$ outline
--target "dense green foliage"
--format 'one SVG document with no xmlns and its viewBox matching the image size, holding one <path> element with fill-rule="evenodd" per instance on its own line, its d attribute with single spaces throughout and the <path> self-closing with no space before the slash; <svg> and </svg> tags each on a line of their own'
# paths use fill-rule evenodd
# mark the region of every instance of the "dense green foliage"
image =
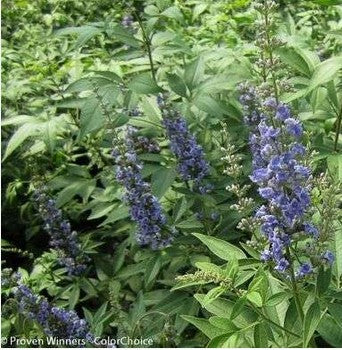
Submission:
<svg viewBox="0 0 342 350">
<path fill-rule="evenodd" d="M 339 0 L 280 1 L 273 19 L 276 26 L 268 33 L 282 42 L 273 52 L 279 61 L 265 81 L 274 79 L 290 87 L 281 91 L 279 100 L 290 105 L 305 127 L 305 145 L 311 150 L 308 161 L 316 178 L 312 189 L 313 219 L 327 232 L 326 241 L 320 243 L 336 255 L 332 267 L 325 265 L 299 283 L 299 291 L 294 295 L 294 286 L 261 260 L 259 248 L 249 243 L 253 236 L 237 224 L 263 203 L 254 184 L 247 193 L 255 202 L 244 211 L 233 209 L 239 198 L 226 186 L 251 184 L 252 158 L 248 145 L 248 129 L 243 122 L 244 111 L 239 100 L 238 84 L 248 81 L 257 86 L 263 84 L 259 60 L 265 53 L 257 42 L 261 15 L 250 0 L 155 0 L 135 1 L 35 0 L 4 0 L 2 4 L 2 146 L 3 151 L 2 188 L 2 268 L 20 272 L 23 280 L 35 293 L 46 297 L 54 305 L 75 311 L 88 322 L 91 334 L 103 338 L 152 338 L 154 347 L 292 347 L 342 347 L 342 226 L 341 222 L 342 138 L 340 134 L 342 114 L 342 5 Z M 136 243 L 136 226 L 123 199 L 124 189 L 116 179 L 112 149 L 125 135 L 126 125 L 137 127 L 138 134 L 158 143 L 161 151 L 139 150 L 138 156 L 143 165 L 142 175 L 159 201 L 168 221 L 178 232 L 171 246 L 156 251 Z M 182 113 L 210 165 L 210 174 L 204 180 L 214 188 L 210 193 L 200 194 L 177 174 L 177 159 L 170 149 L 156 96 L 166 90 L 174 108 Z M 51 248 L 33 193 L 44 185 L 78 235 L 83 251 L 90 259 L 84 273 L 72 277 L 58 264 L 56 251 Z M 3 285 L 2 337 L 44 337 L 44 329 L 23 315 L 13 297 L 13 285 Z M 242 169 L 237 176 L 228 175 L 225 171 L 235 160 Z M 124 26 L 122 20 L 130 14 L 133 18 L 132 26 Z M 234 157 L 224 159 L 231 150 Z"/>
</svg>

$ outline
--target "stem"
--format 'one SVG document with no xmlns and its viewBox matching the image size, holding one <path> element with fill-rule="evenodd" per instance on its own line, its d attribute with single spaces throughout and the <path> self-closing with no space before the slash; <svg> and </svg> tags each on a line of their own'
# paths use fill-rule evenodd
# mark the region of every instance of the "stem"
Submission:
<svg viewBox="0 0 342 350">
<path fill-rule="evenodd" d="M 295 279 L 295 275 L 292 261 L 290 257 L 290 252 L 289 248 L 287 248 L 287 252 L 288 258 L 290 265 L 290 274 L 292 289 L 297 311 L 301 320 L 302 324 L 304 320 L 304 314 L 302 309 L 301 304 L 299 297 L 299 293 L 297 284 Z"/>
<path fill-rule="evenodd" d="M 251 302 L 247 299 L 247 302 L 248 304 L 253 310 L 255 312 L 267 322 L 268 322 L 273 325 L 285 332 L 286 332 L 296 337 L 301 338 L 299 335 L 287 329 L 270 319 Z M 233 288 L 235 293 L 239 296 L 239 294 L 236 288 Z"/>
<path fill-rule="evenodd" d="M 342 102 L 341 105 L 339 113 L 337 117 L 337 121 L 336 132 L 334 146 L 334 151 L 337 152 L 338 143 L 340 131 L 341 130 L 342 116 Z"/>
<path fill-rule="evenodd" d="M 268 50 L 269 50 L 269 54 L 271 66 L 270 72 L 271 70 L 271 75 L 274 89 L 275 97 L 278 105 L 279 102 L 279 95 L 277 83 L 275 74 L 274 73 L 274 59 L 273 55 L 271 42 L 269 30 L 269 26 L 270 26 L 268 14 L 268 9 L 266 8 L 264 13 L 265 25 L 265 32 Z"/>
<path fill-rule="evenodd" d="M 268 322 L 285 332 L 286 332 L 292 335 L 293 336 L 300 338 L 301 337 L 297 334 L 289 330 L 278 324 L 272 320 L 270 319 L 260 311 L 259 311 L 257 307 L 256 307 L 250 302 L 248 302 L 248 303 L 255 312 L 267 322 Z"/>
<path fill-rule="evenodd" d="M 155 82 L 157 83 L 155 67 L 154 66 L 152 54 L 151 45 L 151 41 L 145 30 L 144 26 L 140 17 L 137 11 L 134 8 L 134 14 L 137 19 L 138 22 L 142 32 L 144 44 L 145 44 L 147 51 L 150 65 L 152 77 Z"/>
</svg>

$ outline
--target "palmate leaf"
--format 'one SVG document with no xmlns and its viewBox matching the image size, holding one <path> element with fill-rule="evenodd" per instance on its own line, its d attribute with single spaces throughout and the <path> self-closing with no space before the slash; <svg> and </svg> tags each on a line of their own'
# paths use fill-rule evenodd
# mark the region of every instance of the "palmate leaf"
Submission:
<svg viewBox="0 0 342 350">
<path fill-rule="evenodd" d="M 311 91 L 319 86 L 327 83 L 337 77 L 337 73 L 341 68 L 342 70 L 342 56 L 337 56 L 328 59 L 324 61 L 317 66 L 316 67 L 312 77 L 309 85 L 308 90 Z"/>
</svg>

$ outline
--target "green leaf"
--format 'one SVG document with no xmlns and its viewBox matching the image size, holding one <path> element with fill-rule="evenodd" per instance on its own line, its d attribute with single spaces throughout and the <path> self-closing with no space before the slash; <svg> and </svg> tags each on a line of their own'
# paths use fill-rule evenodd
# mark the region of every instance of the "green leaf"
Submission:
<svg viewBox="0 0 342 350">
<path fill-rule="evenodd" d="M 73 47 L 73 49 L 76 49 L 84 45 L 88 41 L 95 36 L 101 33 L 101 31 L 99 28 L 87 25 L 83 26 L 77 27 L 71 27 L 60 29 L 56 31 L 55 32 L 56 35 L 64 35 L 77 34 L 78 38 Z"/>
<path fill-rule="evenodd" d="M 301 49 L 294 47 L 282 47 L 277 50 L 277 52 L 281 59 L 284 63 L 290 66 L 300 73 L 301 73 L 307 77 L 311 78 L 311 72 L 313 67 L 309 66 L 308 62 L 303 57 L 304 53 Z"/>
<path fill-rule="evenodd" d="M 10 155 L 29 137 L 34 136 L 40 129 L 41 125 L 39 125 L 39 123 L 32 124 L 30 123 L 26 123 L 17 129 L 16 131 L 10 139 L 7 146 L 3 159 L 3 161 Z"/>
<path fill-rule="evenodd" d="M 83 138 L 87 134 L 94 131 L 99 129 L 103 126 L 105 122 L 105 118 L 103 114 L 97 98 L 93 97 L 89 97 L 85 102 L 82 107 L 81 112 L 80 122 L 80 126 L 79 139 Z"/>
<path fill-rule="evenodd" d="M 259 348 L 268 348 L 268 336 L 265 324 L 262 322 L 261 322 L 254 327 L 254 347 Z"/>
<path fill-rule="evenodd" d="M 231 244 L 227 242 L 220 239 L 214 237 L 208 236 L 198 233 L 193 233 L 193 235 L 203 242 L 209 249 L 211 251 L 216 255 L 222 259 L 226 261 L 228 261 L 232 259 L 241 259 L 246 258 L 246 257 L 242 250 Z"/>
<path fill-rule="evenodd" d="M 152 180 L 151 178 L 152 186 L 151 184 L 153 194 L 154 194 L 159 198 L 163 197 L 163 196 L 170 187 L 174 181 L 176 177 L 177 174 L 174 168 L 164 168 L 164 167 L 156 171 L 152 176 Z"/>
<path fill-rule="evenodd" d="M 161 118 L 162 119 L 160 110 L 158 107 L 156 99 L 152 97 L 146 96 L 142 96 L 141 101 L 142 107 L 144 114 L 145 115 L 152 121 L 158 123 L 160 123 Z"/>
<path fill-rule="evenodd" d="M 260 293 L 259 293 L 255 291 L 250 291 L 252 292 L 248 292 L 247 297 L 247 299 L 251 302 L 257 307 L 262 307 L 263 303 L 262 297 L 261 297 Z"/>
<path fill-rule="evenodd" d="M 106 224 L 115 222 L 126 218 L 129 217 L 129 209 L 126 207 L 119 207 L 115 209 L 108 215 L 107 219 L 100 225 L 102 226 L 106 225 Z"/>
<path fill-rule="evenodd" d="M 185 293 L 176 291 L 172 293 L 170 293 L 156 305 L 150 310 L 153 311 L 157 311 L 172 315 L 177 314 L 184 306 L 184 304 L 189 303 L 190 299 Z"/>
<path fill-rule="evenodd" d="M 194 218 L 189 218 L 189 219 L 182 221 L 176 224 L 176 228 L 177 227 L 181 229 L 195 229 L 202 228 L 203 226 L 203 224 L 199 222 L 199 221 Z"/>
<path fill-rule="evenodd" d="M 128 242 L 129 241 L 125 240 L 116 247 L 115 252 L 113 258 L 113 270 L 115 274 L 123 265 L 125 260 L 125 258 L 126 248 L 128 244 Z"/>
<path fill-rule="evenodd" d="M 85 91 L 92 91 L 102 86 L 108 85 L 109 84 L 113 85 L 113 82 L 107 78 L 103 77 L 86 77 L 75 81 L 68 86 L 64 92 L 67 93 L 73 93 L 77 92 L 77 93 Z"/>
<path fill-rule="evenodd" d="M 154 94 L 162 91 L 161 89 L 152 78 L 151 74 L 149 73 L 142 73 L 134 77 L 128 85 L 129 88 L 135 92 L 141 94 Z"/>
<path fill-rule="evenodd" d="M 307 346 L 311 339 L 320 321 L 320 309 L 319 304 L 316 300 L 309 308 L 304 318 L 304 322 L 303 343 L 303 347 L 307 347 Z"/>
<path fill-rule="evenodd" d="M 328 308 L 330 313 L 337 324 L 342 328 L 342 305 L 335 302 L 336 303 L 329 304 Z"/>
<path fill-rule="evenodd" d="M 79 300 L 80 294 L 80 288 L 78 284 L 74 284 L 70 293 L 69 302 L 69 309 L 72 310 L 74 309 Z"/>
<path fill-rule="evenodd" d="M 188 86 L 189 90 L 191 90 L 199 84 L 202 79 L 203 81 L 204 74 L 204 70 L 205 68 L 203 60 L 200 55 L 195 61 L 194 61 L 189 64 L 185 67 L 184 77 L 186 85 Z"/>
<path fill-rule="evenodd" d="M 194 100 L 194 104 L 201 110 L 213 116 L 222 116 L 226 111 L 215 99 L 208 95 L 200 94 L 199 96 L 198 94 Z"/>
<path fill-rule="evenodd" d="M 107 203 L 99 203 L 94 207 L 92 208 L 91 213 L 88 217 L 88 220 L 92 220 L 100 218 L 104 216 L 114 209 L 116 205 L 117 204 Z"/>
<path fill-rule="evenodd" d="M 180 22 L 183 20 L 183 15 L 178 6 L 172 6 L 163 11 L 161 14 L 162 15 L 166 17 L 174 19 Z"/>
<path fill-rule="evenodd" d="M 242 310 L 246 304 L 247 300 L 247 297 L 245 296 L 243 296 L 239 298 L 235 303 L 231 314 L 230 319 L 233 320 L 238 316 L 239 316 Z"/>
<path fill-rule="evenodd" d="M 337 56 L 326 60 L 321 63 L 316 67 L 310 82 L 308 90 L 311 91 L 319 86 L 327 83 L 332 80 L 336 77 L 338 72 L 342 67 L 342 56 Z"/>
<path fill-rule="evenodd" d="M 155 256 L 157 257 L 153 257 L 148 263 L 146 267 L 145 274 L 145 287 L 146 285 L 147 289 L 154 280 L 158 274 L 160 270 L 161 266 L 161 261 L 160 256 Z"/>
<path fill-rule="evenodd" d="M 284 292 L 278 292 L 270 297 L 267 301 L 265 306 L 275 306 L 281 303 L 285 300 L 289 298 L 289 297 L 288 293 Z"/>
<path fill-rule="evenodd" d="M 68 202 L 76 195 L 78 195 L 82 197 L 84 203 L 86 202 L 90 195 L 92 193 L 96 186 L 96 180 L 94 180 L 83 179 L 82 178 L 72 183 L 61 191 L 59 193 L 57 197 L 56 202 L 57 207 L 61 207 Z"/>
<path fill-rule="evenodd" d="M 336 279 L 339 281 L 342 275 L 342 224 L 338 222 L 336 222 L 337 228 L 336 226 L 335 235 L 335 253 L 336 275 Z"/>
<path fill-rule="evenodd" d="M 189 325 L 187 321 L 183 319 L 180 315 L 185 314 L 189 316 L 197 315 L 198 314 L 199 306 L 195 299 L 191 298 L 192 299 L 187 300 L 187 302 L 184 302 L 182 307 L 176 316 L 175 327 L 177 334 L 181 334 L 186 328 Z"/>
<path fill-rule="evenodd" d="M 196 4 L 193 10 L 193 12 L 192 17 L 193 15 L 193 20 L 195 20 L 208 8 L 209 4 L 201 3 L 197 4 Z"/>
<path fill-rule="evenodd" d="M 144 302 L 143 293 L 141 290 L 138 294 L 137 299 L 135 300 L 133 308 L 131 310 L 130 315 L 131 325 L 135 327 L 137 324 L 139 320 L 145 313 L 145 306 Z"/>
<path fill-rule="evenodd" d="M 236 303 L 230 300 L 225 299 L 220 297 L 214 300 L 213 302 L 204 304 L 205 295 L 201 294 L 195 294 L 194 297 L 201 305 L 203 307 L 211 313 L 217 316 L 231 319 L 235 319 L 234 323 L 239 327 L 245 327 L 249 325 L 256 320 L 256 315 L 254 312 L 247 308 L 242 307 L 235 311 L 237 314 L 232 318 L 233 311 L 236 307 Z"/>
<path fill-rule="evenodd" d="M 338 5 L 342 5 L 342 0 L 311 0 L 315 3 L 320 4 L 318 5 L 329 6 Z"/>
<path fill-rule="evenodd" d="M 6 319 L 3 316 L 1 319 L 1 335 L 4 339 L 9 336 L 11 329 L 11 321 Z M 2 344 L 4 348 L 5 346 L 5 342 Z"/>
<path fill-rule="evenodd" d="M 342 154 L 334 154 L 327 157 L 327 165 L 330 172 L 337 180 L 342 180 Z"/>
<path fill-rule="evenodd" d="M 184 82 L 181 77 L 180 77 L 176 74 L 167 74 L 167 77 L 169 85 L 174 92 L 179 95 L 183 97 L 185 97 L 187 96 L 186 91 L 187 93 L 187 88 Z"/>
<path fill-rule="evenodd" d="M 141 42 L 134 37 L 127 29 L 122 27 L 118 25 L 114 27 L 107 30 L 108 34 L 115 37 L 117 39 L 125 44 L 135 48 L 140 48 L 141 44 Z"/>
<path fill-rule="evenodd" d="M 319 269 L 317 277 L 316 288 L 316 289 L 318 296 L 322 296 L 328 289 L 330 284 L 331 278 L 331 268 L 326 268 L 325 270 L 324 266 L 320 266 Z"/>
<path fill-rule="evenodd" d="M 320 323 L 317 330 L 324 340 L 332 346 L 336 348 L 341 348 L 342 346 L 342 329 L 330 315 L 326 314 L 325 314 Z"/>
<path fill-rule="evenodd" d="M 207 320 L 199 318 L 193 316 L 181 315 L 182 318 L 195 326 L 210 339 L 212 339 L 225 333 L 226 333 L 226 331 L 217 327 L 214 326 Z"/>
<path fill-rule="evenodd" d="M 137 274 L 144 272 L 146 267 L 144 262 L 142 263 L 128 265 L 123 268 L 118 272 L 117 276 L 118 278 L 122 278 L 124 279 Z"/>
<path fill-rule="evenodd" d="M 209 304 L 216 300 L 220 295 L 225 292 L 225 291 L 224 287 L 220 286 L 219 286 L 211 289 L 205 296 L 203 300 L 204 305 L 205 304 Z"/>
<path fill-rule="evenodd" d="M 229 343 L 227 346 L 227 344 L 228 342 L 230 337 L 231 337 L 235 334 L 233 333 L 227 333 L 229 334 L 224 334 L 214 338 L 207 344 L 207 348 L 228 348 Z"/>
<path fill-rule="evenodd" d="M 33 123 L 37 122 L 36 117 L 27 115 L 18 115 L 13 117 L 7 118 L 1 121 L 1 126 L 13 125 L 29 123 Z"/>
<path fill-rule="evenodd" d="M 184 215 L 186 211 L 190 206 L 185 197 L 182 197 L 178 199 L 174 207 L 173 211 L 173 215 L 174 221 L 175 223 L 181 219 L 183 215 Z"/>
<path fill-rule="evenodd" d="M 216 327 L 224 330 L 228 333 L 229 332 L 234 332 L 238 330 L 238 328 L 230 319 L 216 316 L 213 316 L 209 318 L 209 322 Z"/>
</svg>

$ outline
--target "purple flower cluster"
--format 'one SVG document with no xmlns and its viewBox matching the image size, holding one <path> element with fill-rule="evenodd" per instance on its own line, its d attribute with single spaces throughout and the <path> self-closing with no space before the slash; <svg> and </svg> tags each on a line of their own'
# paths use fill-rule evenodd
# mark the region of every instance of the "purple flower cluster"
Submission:
<svg viewBox="0 0 342 350">
<path fill-rule="evenodd" d="M 170 141 L 170 146 L 171 150 L 177 158 L 178 162 L 178 171 L 183 181 L 193 180 L 194 184 L 194 189 L 198 190 L 201 193 L 207 193 L 211 186 L 202 184 L 204 177 L 208 175 L 210 171 L 208 162 L 205 159 L 203 149 L 197 142 L 194 136 L 189 130 L 186 120 L 176 111 L 167 105 L 163 97 L 159 95 L 158 99 L 158 103 L 161 109 L 163 118 L 163 123 L 165 127 L 167 135 Z"/>
<path fill-rule="evenodd" d="M 143 180 L 141 171 L 143 167 L 137 156 L 135 145 L 135 139 L 136 129 L 129 127 L 125 138 L 125 144 L 116 146 L 112 152 L 116 165 L 116 179 L 125 187 L 126 191 L 124 199 L 130 207 L 130 213 L 132 218 L 138 225 L 137 240 L 140 245 L 148 245 L 153 249 L 159 249 L 167 246 L 172 243 L 174 232 L 167 232 L 166 222 L 166 218 L 162 211 L 161 205 L 156 197 L 152 195 L 150 185 Z"/>
<path fill-rule="evenodd" d="M 305 147 L 299 142 L 303 132 L 303 128 L 301 122 L 292 116 L 289 107 L 271 98 L 265 101 L 260 100 L 254 88 L 242 85 L 242 93 L 240 101 L 243 105 L 246 114 L 245 121 L 251 128 L 249 143 L 253 158 L 253 172 L 250 179 L 259 186 L 258 193 L 268 203 L 257 210 L 256 216 L 261 223 L 261 232 L 267 238 L 268 246 L 261 255 L 262 261 L 273 261 L 276 270 L 282 273 L 286 273 L 291 263 L 289 254 L 295 233 L 303 233 L 315 240 L 319 237 L 318 229 L 306 219 L 307 213 L 310 206 L 310 185 L 311 171 L 303 162 L 302 158 L 306 151 Z M 299 266 L 296 276 L 303 277 L 313 271 L 310 263 L 304 263 Z"/>
<path fill-rule="evenodd" d="M 88 326 L 85 320 L 78 317 L 75 311 L 62 309 L 62 308 L 51 306 L 47 299 L 41 296 L 34 294 L 31 289 L 20 283 L 14 289 L 14 295 L 19 304 L 19 312 L 29 319 L 38 323 L 43 329 L 46 335 L 63 339 L 84 339 L 91 342 L 93 337 L 89 332 Z"/>
<path fill-rule="evenodd" d="M 51 236 L 50 245 L 57 251 L 59 264 L 67 269 L 68 275 L 80 275 L 86 268 L 86 264 L 89 260 L 89 257 L 82 252 L 76 231 L 72 231 L 69 221 L 63 219 L 62 212 L 56 206 L 56 202 L 46 194 L 46 189 L 44 188 L 35 191 L 34 198 L 38 205 L 39 212 L 44 222 L 44 229 Z"/>
<path fill-rule="evenodd" d="M 133 23 L 134 23 L 133 18 L 131 15 L 125 15 L 123 18 L 121 23 L 123 27 L 128 28 L 132 27 Z"/>
</svg>

